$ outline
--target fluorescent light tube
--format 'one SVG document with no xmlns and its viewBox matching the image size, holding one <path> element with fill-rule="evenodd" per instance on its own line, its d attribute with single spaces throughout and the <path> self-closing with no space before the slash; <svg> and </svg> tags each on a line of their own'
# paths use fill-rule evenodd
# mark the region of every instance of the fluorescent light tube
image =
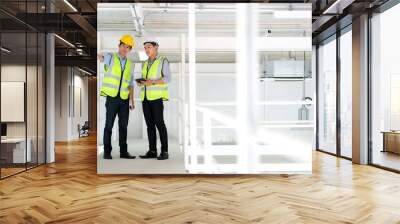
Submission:
<svg viewBox="0 0 400 224">
<path fill-rule="evenodd" d="M 78 67 L 78 71 L 79 70 L 84 73 L 89 75 L 93 75 L 87 71 L 82 69 Z"/>
<path fill-rule="evenodd" d="M 1 50 L 7 53 L 10 53 L 12 51 L 6 48 L 2 47 L 1 47 Z"/>
<path fill-rule="evenodd" d="M 64 0 L 64 1 L 73 11 L 78 12 L 78 11 L 68 0 Z"/>
<path fill-rule="evenodd" d="M 74 48 L 75 48 L 75 45 L 65 39 L 60 36 L 56 34 L 53 35 L 55 36 L 62 41 L 68 45 Z"/>
<path fill-rule="evenodd" d="M 274 17 L 280 19 L 310 19 L 312 18 L 311 11 L 305 10 L 288 10 L 282 11 L 278 10 L 280 11 L 274 11 Z"/>
<path fill-rule="evenodd" d="M 322 14 L 342 14 L 344 9 L 346 8 L 354 2 L 356 1 L 354 0 L 337 0 L 325 10 L 324 11 Z"/>
</svg>

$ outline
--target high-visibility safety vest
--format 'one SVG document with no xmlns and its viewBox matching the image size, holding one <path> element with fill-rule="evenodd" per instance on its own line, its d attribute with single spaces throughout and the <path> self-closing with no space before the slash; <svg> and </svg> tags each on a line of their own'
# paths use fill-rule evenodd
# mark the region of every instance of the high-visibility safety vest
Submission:
<svg viewBox="0 0 400 224">
<path fill-rule="evenodd" d="M 145 95 L 148 100 L 155 100 L 159 99 L 168 100 L 169 98 L 168 84 L 164 83 L 165 84 L 157 84 L 145 86 L 141 86 L 141 90 L 140 95 L 142 102 L 144 99 Z M 142 70 L 142 78 L 146 79 L 155 80 L 162 78 L 162 71 L 163 63 L 166 58 L 161 56 L 157 56 L 157 57 L 150 67 L 151 68 L 148 68 L 149 60 L 147 60 L 143 63 Z"/>
<path fill-rule="evenodd" d="M 111 61 L 110 66 L 104 66 L 105 72 L 102 84 L 101 91 L 101 96 L 107 96 L 116 97 L 118 94 L 118 90 L 120 93 L 120 99 L 129 99 L 129 92 L 128 88 L 131 80 L 131 69 L 133 69 L 132 62 L 128 59 L 126 59 L 125 67 L 122 71 L 122 65 L 118 57 L 117 53 L 114 54 Z"/>
</svg>

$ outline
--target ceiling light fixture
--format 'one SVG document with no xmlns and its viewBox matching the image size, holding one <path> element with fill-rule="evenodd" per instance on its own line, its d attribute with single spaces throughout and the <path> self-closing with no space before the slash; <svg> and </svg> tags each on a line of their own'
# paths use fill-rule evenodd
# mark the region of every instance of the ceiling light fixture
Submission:
<svg viewBox="0 0 400 224">
<path fill-rule="evenodd" d="M 73 11 L 78 12 L 78 11 L 68 0 L 64 0 L 64 1 Z"/>
<path fill-rule="evenodd" d="M 132 5 L 130 5 L 131 14 L 134 22 L 135 27 L 135 31 L 137 31 L 139 36 L 141 36 L 143 32 L 142 29 L 142 27 L 139 20 L 138 14 L 136 10 L 136 7 Z"/>
<path fill-rule="evenodd" d="M 56 34 L 53 35 L 68 45 L 74 48 L 75 48 L 75 45 L 65 39 L 60 36 Z"/>
</svg>

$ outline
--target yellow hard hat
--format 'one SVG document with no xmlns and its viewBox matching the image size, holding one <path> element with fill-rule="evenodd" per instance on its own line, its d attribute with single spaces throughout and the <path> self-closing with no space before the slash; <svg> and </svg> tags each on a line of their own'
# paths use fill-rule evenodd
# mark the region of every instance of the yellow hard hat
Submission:
<svg viewBox="0 0 400 224">
<path fill-rule="evenodd" d="M 120 40 L 120 42 L 121 42 L 127 45 L 133 47 L 131 48 L 135 47 L 135 43 L 134 38 L 130 35 L 123 35 Z"/>
</svg>

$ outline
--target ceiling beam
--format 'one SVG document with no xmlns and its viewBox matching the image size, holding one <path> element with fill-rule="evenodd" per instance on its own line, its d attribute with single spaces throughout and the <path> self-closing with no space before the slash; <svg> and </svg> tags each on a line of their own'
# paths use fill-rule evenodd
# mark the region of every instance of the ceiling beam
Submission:
<svg viewBox="0 0 400 224">
<path fill-rule="evenodd" d="M 94 71 L 98 70 L 97 69 L 97 61 L 96 57 L 90 56 L 55 56 L 55 65 L 58 66 L 73 66 L 86 67 Z"/>
<path fill-rule="evenodd" d="M 87 34 L 88 38 L 86 38 L 86 40 L 90 45 L 91 46 L 96 46 L 97 42 L 96 43 L 97 30 L 88 22 L 86 18 L 79 14 L 78 14 L 75 13 L 66 15 L 78 25 L 82 28 L 83 31 Z"/>
</svg>

